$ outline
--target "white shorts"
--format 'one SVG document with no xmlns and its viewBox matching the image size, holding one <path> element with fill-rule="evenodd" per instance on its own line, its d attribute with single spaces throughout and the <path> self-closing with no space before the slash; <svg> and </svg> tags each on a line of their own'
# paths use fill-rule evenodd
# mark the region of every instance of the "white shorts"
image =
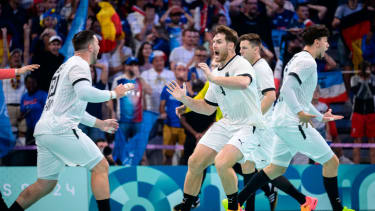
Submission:
<svg viewBox="0 0 375 211">
<path fill-rule="evenodd" d="M 241 160 L 237 161 L 239 163 L 243 163 L 247 160 L 250 155 L 250 152 L 255 149 L 256 145 L 258 144 L 258 140 L 253 133 L 253 126 L 249 125 L 243 126 L 245 125 L 235 125 L 225 124 L 221 121 L 220 121 L 213 124 L 200 140 L 198 143 L 206 146 L 218 152 L 222 150 L 226 144 L 230 144 L 236 147 L 242 153 L 243 157 Z"/>
<path fill-rule="evenodd" d="M 38 179 L 57 180 L 60 172 L 62 171 L 65 165 L 74 166 L 82 166 L 91 169 L 97 165 L 104 157 L 99 149 L 89 137 L 79 129 L 74 129 L 67 133 L 52 135 L 40 135 L 36 136 L 37 152 L 37 163 Z"/>
<path fill-rule="evenodd" d="M 257 169 L 262 169 L 264 168 L 271 163 L 271 161 L 273 146 L 275 136 L 276 136 L 271 128 L 262 129 L 256 128 L 255 132 L 255 136 L 258 138 L 259 142 L 260 143 L 256 146 L 255 150 L 252 150 L 248 159 L 249 160 L 255 163 L 256 170 Z"/>
<path fill-rule="evenodd" d="M 276 137 L 274 144 L 272 159 L 271 163 L 282 166 L 287 167 L 291 160 L 296 153 L 299 152 L 307 156 L 318 163 L 323 164 L 330 160 L 334 154 L 330 147 L 316 129 L 310 126 L 308 128 L 300 126 L 295 126 L 291 127 L 278 127 L 272 128 L 277 136 Z"/>
</svg>

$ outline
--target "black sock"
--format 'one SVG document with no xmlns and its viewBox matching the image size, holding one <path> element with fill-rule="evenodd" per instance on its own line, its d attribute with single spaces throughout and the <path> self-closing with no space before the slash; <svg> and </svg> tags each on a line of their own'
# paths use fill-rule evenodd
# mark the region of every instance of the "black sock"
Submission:
<svg viewBox="0 0 375 211">
<path fill-rule="evenodd" d="M 267 183 L 261 187 L 261 189 L 265 194 L 267 197 L 271 195 L 271 189 L 269 185 L 269 183 Z"/>
<path fill-rule="evenodd" d="M 8 208 L 5 202 L 2 197 L 1 190 L 0 193 L 0 210 L 8 210 Z"/>
<path fill-rule="evenodd" d="M 300 205 L 304 204 L 306 201 L 306 196 L 297 190 L 290 182 L 287 178 L 283 176 L 280 176 L 275 179 L 271 181 L 272 184 L 292 197 L 297 200 Z"/>
<path fill-rule="evenodd" d="M 242 175 L 240 176 L 244 176 L 243 171 L 242 173 L 242 168 L 241 164 L 237 163 L 232 167 L 236 173 Z"/>
<path fill-rule="evenodd" d="M 335 211 L 342 211 L 343 207 L 341 203 L 341 202 L 338 191 L 337 177 L 333 177 L 329 178 L 327 177 L 323 177 L 323 182 L 330 201 L 333 209 Z"/>
<path fill-rule="evenodd" d="M 238 192 L 235 192 L 235 193 L 228 195 L 227 194 L 228 202 L 228 209 L 231 210 L 237 210 L 238 208 Z"/>
<path fill-rule="evenodd" d="M 184 193 L 184 195 L 183 202 L 182 202 L 185 206 L 184 205 L 183 211 L 190 211 L 193 203 L 196 201 L 197 196 L 195 196 Z"/>
<path fill-rule="evenodd" d="M 263 186 L 265 184 L 270 181 L 270 178 L 265 174 L 263 170 L 260 171 L 260 172 L 253 176 L 249 183 L 247 184 L 246 185 L 243 190 L 239 193 L 238 197 L 238 201 L 242 207 L 243 204 L 251 194 L 254 194 L 256 190 Z"/>
<path fill-rule="evenodd" d="M 24 209 L 19 205 L 17 201 L 15 201 L 9 209 L 9 211 L 24 211 Z"/>
<path fill-rule="evenodd" d="M 247 200 L 246 202 L 245 211 L 254 211 L 255 209 L 255 194 L 252 194 Z M 254 173 L 247 174 L 243 174 L 244 180 L 244 187 L 247 184 L 256 173 L 257 172 L 252 172 Z"/>
<path fill-rule="evenodd" d="M 109 199 L 104 199 L 102 200 L 97 200 L 98 210 L 101 211 L 110 211 L 110 208 Z"/>
</svg>

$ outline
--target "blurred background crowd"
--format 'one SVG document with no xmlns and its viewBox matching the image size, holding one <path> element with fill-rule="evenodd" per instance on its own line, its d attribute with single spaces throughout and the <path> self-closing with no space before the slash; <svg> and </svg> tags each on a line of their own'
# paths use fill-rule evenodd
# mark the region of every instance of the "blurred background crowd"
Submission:
<svg viewBox="0 0 375 211">
<path fill-rule="evenodd" d="M 186 82 L 189 96 L 203 98 L 208 86 L 205 76 L 197 64 L 203 61 L 213 68 L 219 65 L 210 59 L 213 55 L 211 44 L 215 27 L 219 25 L 227 25 L 237 31 L 239 36 L 248 33 L 258 33 L 263 40 L 262 55 L 273 68 L 276 87 L 280 88 L 284 67 L 294 54 L 302 50 L 301 30 L 314 24 L 325 24 L 330 30 L 330 48 L 324 58 L 317 60 L 319 81 L 313 103 L 322 113 L 331 107 L 335 113 L 346 116 L 343 120 L 326 124 L 314 121 L 314 125 L 332 146 L 342 163 L 375 163 L 375 97 L 375 15 L 375 1 L 367 0 L 163 0 L 88 0 L 87 16 L 84 27 L 95 32 L 100 41 L 100 52 L 98 62 L 90 67 L 95 88 L 110 90 L 120 83 L 134 83 L 136 88 L 124 98 L 100 104 L 88 104 L 87 111 L 99 119 L 116 118 L 120 124 L 119 130 L 114 136 L 80 124 L 81 129 L 95 141 L 112 165 L 185 165 L 196 144 L 210 125 L 221 117 L 220 110 L 212 116 L 204 116 L 188 110 L 180 119 L 175 115 L 175 108 L 181 105 L 166 91 L 165 84 L 173 79 L 180 85 Z M 3 104 L 7 109 L 12 128 L 0 130 L 12 130 L 17 147 L 2 155 L 0 165 L 36 165 L 35 142 L 32 133 L 43 110 L 52 76 L 66 59 L 62 46 L 71 44 L 66 42 L 74 19 L 83 11 L 77 9 L 82 0 L 2 0 L 0 6 L 0 68 L 18 68 L 27 64 L 40 64 L 40 68 L 32 73 L 1 81 L 5 100 Z M 310 163 L 306 157 L 297 155 L 293 163 Z"/>
</svg>

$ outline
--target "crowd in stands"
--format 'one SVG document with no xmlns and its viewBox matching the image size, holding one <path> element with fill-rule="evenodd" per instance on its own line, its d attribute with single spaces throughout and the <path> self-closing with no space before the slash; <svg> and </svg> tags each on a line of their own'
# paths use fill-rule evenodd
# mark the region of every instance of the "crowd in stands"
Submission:
<svg viewBox="0 0 375 211">
<path fill-rule="evenodd" d="M 294 54 L 302 50 L 301 30 L 314 24 L 325 24 L 330 30 L 330 48 L 325 57 L 317 60 L 318 66 L 319 84 L 312 103 L 323 113 L 329 108 L 345 116 L 345 120 L 327 124 L 314 121 L 314 127 L 331 143 L 375 143 L 375 18 L 375 2 L 370 0 L 178 0 L 89 0 L 86 28 L 95 32 L 101 48 L 97 64 L 91 65 L 92 85 L 99 89 L 111 89 L 122 83 L 135 83 L 135 89 L 122 99 L 99 104 L 88 103 L 87 111 L 99 119 L 116 118 L 120 124 L 119 133 L 114 136 L 80 124 L 81 130 L 94 140 L 113 165 L 185 164 L 196 144 L 215 119 L 220 118 L 220 111 L 209 117 L 188 111 L 179 118 L 174 110 L 181 105 L 166 90 L 166 83 L 175 80 L 180 87 L 185 81 L 189 96 L 202 98 L 208 85 L 204 74 L 197 64 L 205 61 L 213 69 L 217 64 L 211 58 L 213 54 L 211 44 L 215 28 L 219 25 L 226 25 L 236 30 L 239 36 L 248 33 L 258 33 L 263 40 L 262 55 L 273 68 L 276 87 L 280 88 L 283 75 L 282 70 Z M 8 114 L 18 146 L 35 145 L 33 130 L 42 112 L 50 88 L 53 75 L 67 58 L 61 53 L 74 19 L 79 12 L 77 8 L 82 0 L 1 0 L 0 9 L 0 68 L 17 68 L 29 64 L 39 64 L 40 68 L 27 75 L 18 75 L 14 78 L 1 81 Z M 363 148 L 357 147 L 344 149 L 336 147 L 335 152 L 343 163 L 375 163 L 375 148 Z M 352 24 L 362 25 L 360 37 L 347 36 Z M 112 40 L 107 37 L 111 30 L 108 25 L 114 25 L 116 32 Z M 105 11 L 113 11 L 116 18 L 104 19 Z M 326 82 L 338 80 L 337 76 L 341 78 L 342 84 Z M 180 150 L 175 144 L 184 146 L 185 150 Z M 294 162 L 306 162 L 296 158 Z M 156 146 L 166 146 L 162 150 Z"/>
</svg>

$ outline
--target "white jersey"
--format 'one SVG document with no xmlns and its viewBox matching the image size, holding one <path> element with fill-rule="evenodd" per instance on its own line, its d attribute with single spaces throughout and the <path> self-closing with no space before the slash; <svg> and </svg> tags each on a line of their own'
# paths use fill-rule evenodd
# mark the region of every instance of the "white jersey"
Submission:
<svg viewBox="0 0 375 211">
<path fill-rule="evenodd" d="M 73 56 L 60 66 L 59 68 L 53 76 L 49 89 L 48 97 L 42 114 L 40 119 L 36 125 L 34 135 L 49 134 L 59 134 L 64 133 L 74 128 L 77 128 L 86 109 L 87 101 L 80 100 L 74 90 L 74 84 L 83 80 L 92 81 L 89 64 L 79 56 Z"/>
<path fill-rule="evenodd" d="M 252 80 L 250 85 L 246 89 L 238 90 L 230 89 L 211 83 L 210 84 L 205 96 L 205 100 L 209 105 L 219 106 L 223 114 L 223 119 L 221 120 L 229 124 L 252 125 L 260 128 L 264 127 L 263 115 L 261 114 L 259 95 L 258 97 L 256 82 L 256 75 L 254 70 L 250 63 L 247 60 L 240 56 L 236 55 L 226 65 L 221 68 L 215 68 L 212 73 L 216 76 L 228 77 L 233 76 L 238 76 L 242 75 L 251 77 Z"/>
<path fill-rule="evenodd" d="M 265 59 L 261 58 L 262 59 L 257 60 L 253 65 L 256 75 L 258 94 L 261 102 L 263 100 L 264 96 L 265 93 L 269 91 L 275 91 L 275 86 L 274 82 L 273 73 L 270 67 Z M 273 105 L 272 105 L 267 112 L 263 115 L 265 118 L 266 122 L 271 122 L 272 119 Z"/>
<path fill-rule="evenodd" d="M 312 100 L 314 91 L 315 91 L 317 84 L 317 65 L 315 60 L 310 53 L 306 51 L 302 51 L 294 55 L 292 59 L 289 61 L 284 70 L 284 75 L 283 84 L 287 83 L 289 79 L 297 80 L 301 87 L 302 88 L 298 90 L 294 90 L 296 97 L 302 108 L 304 112 L 309 112 L 309 106 Z M 273 127 L 294 126 L 299 125 L 299 119 L 296 111 L 291 111 L 289 107 L 283 99 L 284 91 L 285 93 L 284 87 L 286 86 L 282 86 L 280 92 L 280 96 L 278 101 L 275 107 L 273 115 Z"/>
</svg>

